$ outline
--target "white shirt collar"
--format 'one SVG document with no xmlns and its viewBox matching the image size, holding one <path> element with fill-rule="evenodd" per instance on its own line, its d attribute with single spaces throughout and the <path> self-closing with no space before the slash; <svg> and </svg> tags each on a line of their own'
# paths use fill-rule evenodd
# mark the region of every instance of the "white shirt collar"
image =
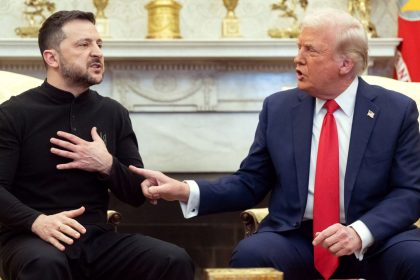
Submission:
<svg viewBox="0 0 420 280">
<path fill-rule="evenodd" d="M 358 78 L 356 75 L 356 77 L 346 90 L 345 90 L 335 98 L 335 100 L 340 107 L 340 108 L 348 117 L 352 117 L 354 111 L 356 96 L 358 85 Z M 321 111 L 326 100 L 316 98 L 315 111 L 314 113 L 317 114 Z"/>
</svg>

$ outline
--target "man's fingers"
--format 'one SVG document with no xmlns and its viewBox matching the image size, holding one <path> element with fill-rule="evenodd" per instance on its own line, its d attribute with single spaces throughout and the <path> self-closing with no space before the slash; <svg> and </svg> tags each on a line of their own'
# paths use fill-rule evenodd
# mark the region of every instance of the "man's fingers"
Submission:
<svg viewBox="0 0 420 280">
<path fill-rule="evenodd" d="M 76 169 L 80 168 L 80 164 L 77 162 L 73 162 L 75 161 L 63 164 L 59 164 L 55 167 L 60 170 Z"/>
<path fill-rule="evenodd" d="M 80 233 L 84 234 L 86 231 L 85 227 L 83 227 L 80 223 L 73 219 L 83 214 L 85 211 L 85 207 L 83 207 L 83 206 L 79 208 L 74 210 L 64 211 L 63 214 L 68 218 L 63 224 L 71 228 Z"/>
<path fill-rule="evenodd" d="M 156 199 L 152 199 L 150 200 L 149 198 L 149 202 L 153 205 L 157 205 L 158 201 Z"/>
<path fill-rule="evenodd" d="M 148 188 L 148 190 L 152 197 L 153 198 L 157 199 L 160 198 L 161 195 L 166 193 L 167 192 L 167 188 L 166 185 L 161 185 L 159 186 L 152 186 Z"/>
<path fill-rule="evenodd" d="M 80 235 L 85 233 L 86 231 L 85 227 L 83 226 L 75 220 L 74 219 L 70 219 L 65 223 L 61 224 L 58 229 L 61 232 L 66 234 L 67 235 L 77 239 L 80 238 Z"/>
<path fill-rule="evenodd" d="M 67 217 L 72 218 L 77 217 L 81 215 L 85 212 L 85 208 L 86 207 L 82 206 L 80 208 L 72 210 L 64 211 L 63 214 Z"/>
<path fill-rule="evenodd" d="M 76 145 L 70 142 L 66 141 L 56 138 L 52 137 L 51 139 L 50 137 L 50 143 L 51 143 L 57 146 L 64 148 L 68 150 L 74 151 L 76 149 Z"/>
<path fill-rule="evenodd" d="M 64 243 L 70 245 L 74 242 L 72 238 L 71 238 L 67 235 L 63 233 L 63 231 L 64 227 L 62 227 L 54 233 L 53 232 L 53 237 L 59 241 L 60 243 Z"/>
<path fill-rule="evenodd" d="M 71 159 L 73 159 L 73 160 L 77 158 L 77 154 L 69 151 L 61 150 L 56 148 L 52 148 L 50 149 L 51 153 L 52 153 L 59 156 Z"/>
<path fill-rule="evenodd" d="M 163 177 L 164 175 L 160 172 L 152 170 L 140 168 L 130 165 L 129 168 L 129 170 L 137 174 L 146 178 L 154 178 L 158 179 Z"/>
<path fill-rule="evenodd" d="M 141 187 L 147 189 L 152 186 L 156 186 L 157 184 L 156 180 L 155 180 L 152 178 L 148 178 L 146 179 L 141 183 Z"/>
<path fill-rule="evenodd" d="M 344 242 L 338 241 L 327 249 L 333 254 L 337 256 L 341 256 L 353 254 L 355 250 L 350 246 L 352 245 Z"/>
<path fill-rule="evenodd" d="M 67 140 L 77 145 L 82 143 L 86 141 L 78 137 L 73 134 L 62 131 L 58 131 L 57 134 L 58 136 Z"/>
<path fill-rule="evenodd" d="M 143 193 L 148 199 L 152 199 L 152 200 L 156 199 L 160 198 L 156 196 L 156 194 L 150 192 L 150 188 L 152 185 L 148 182 L 144 182 L 141 184 L 141 188 Z M 147 181 L 148 181 L 148 179 L 144 180 Z"/>
<path fill-rule="evenodd" d="M 360 239 L 357 234 L 353 229 L 340 224 L 335 224 L 318 233 L 316 233 L 313 242 L 313 246 L 321 245 L 335 255 L 338 256 L 350 255 L 361 248 L 361 243 Z"/>
<path fill-rule="evenodd" d="M 317 232 L 315 235 L 315 237 L 312 243 L 315 246 L 320 245 L 318 244 L 322 243 L 325 238 L 325 237 L 321 232 Z"/>
<path fill-rule="evenodd" d="M 153 194 L 149 191 L 150 187 L 156 185 L 156 183 L 154 180 L 146 179 L 141 184 L 141 188 L 144 195 L 149 201 L 152 205 L 157 205 L 157 200 L 160 198 L 159 195 Z"/>
<path fill-rule="evenodd" d="M 336 234 L 334 234 L 330 236 L 323 240 L 322 245 L 323 247 L 328 249 L 335 244 L 336 244 L 341 241 L 340 240 L 339 236 Z"/>
<path fill-rule="evenodd" d="M 322 243 L 326 239 L 331 236 L 335 234 L 339 228 L 338 225 L 340 224 L 335 224 L 331 226 L 330 226 L 322 231 L 323 232 L 317 232 L 315 235 L 315 237 L 312 243 L 315 247 L 316 246 Z"/>
<path fill-rule="evenodd" d="M 59 250 L 62 251 L 66 250 L 65 249 L 65 247 L 55 238 L 56 237 L 50 236 L 47 241 Z"/>
</svg>

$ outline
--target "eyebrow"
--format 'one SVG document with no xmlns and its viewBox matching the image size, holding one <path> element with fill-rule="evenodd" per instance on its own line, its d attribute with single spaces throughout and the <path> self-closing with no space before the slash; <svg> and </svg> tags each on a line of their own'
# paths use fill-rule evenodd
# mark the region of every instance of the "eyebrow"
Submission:
<svg viewBox="0 0 420 280">
<path fill-rule="evenodd" d="M 87 41 L 91 43 L 92 42 L 103 43 L 103 40 L 99 38 L 95 40 L 91 38 L 82 38 L 77 40 L 76 39 L 75 43 L 79 43 L 82 42 Z"/>
</svg>

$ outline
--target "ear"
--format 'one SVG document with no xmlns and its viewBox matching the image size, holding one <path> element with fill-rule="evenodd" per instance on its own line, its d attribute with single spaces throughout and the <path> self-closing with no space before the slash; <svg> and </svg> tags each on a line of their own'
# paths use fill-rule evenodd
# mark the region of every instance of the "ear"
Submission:
<svg viewBox="0 0 420 280">
<path fill-rule="evenodd" d="M 344 55 L 341 57 L 341 61 L 339 66 L 339 70 L 340 74 L 345 75 L 353 71 L 354 65 L 354 63 L 352 59 L 349 58 L 351 57 L 345 56 Z"/>
<path fill-rule="evenodd" d="M 49 67 L 53 67 L 54 68 L 58 67 L 59 63 L 58 59 L 59 59 L 57 51 L 53 49 L 48 49 L 50 50 L 44 50 L 43 54 L 43 58 L 45 62 Z"/>
</svg>

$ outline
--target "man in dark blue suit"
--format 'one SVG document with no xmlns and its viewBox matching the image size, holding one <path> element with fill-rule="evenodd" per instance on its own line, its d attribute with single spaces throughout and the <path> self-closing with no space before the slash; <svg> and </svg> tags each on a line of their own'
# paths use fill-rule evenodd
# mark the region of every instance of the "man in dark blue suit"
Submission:
<svg viewBox="0 0 420 280">
<path fill-rule="evenodd" d="M 298 44 L 298 53 L 295 59 L 298 88 L 270 95 L 264 102 L 254 141 L 247 156 L 236 173 L 222 178 L 215 182 L 201 181 L 180 182 L 170 178 L 159 172 L 130 167 L 132 171 L 149 178 L 142 183 L 143 194 L 153 201 L 157 199 L 179 200 L 186 217 L 253 207 L 271 191 L 269 214 L 262 223 L 258 232 L 252 236 L 241 241 L 234 251 L 231 262 L 232 267 L 274 267 L 285 272 L 285 279 L 298 279 L 352 277 L 363 277 L 369 279 L 420 279 L 420 230 L 412 225 L 420 217 L 420 139 L 417 108 L 414 101 L 398 93 L 370 85 L 358 77 L 367 67 L 368 40 L 362 25 L 348 14 L 341 11 L 326 9 L 307 16 L 302 24 Z M 339 203 L 336 223 L 331 224 L 319 231 L 313 231 L 314 205 L 318 152 L 322 123 L 327 110 L 323 107 L 327 100 L 334 100 L 340 107 L 333 113 L 338 133 L 338 184 Z M 319 246 L 326 248 L 329 254 L 338 257 L 339 265 L 331 271 L 331 275 L 320 273 L 314 265 L 314 249 Z"/>
</svg>

